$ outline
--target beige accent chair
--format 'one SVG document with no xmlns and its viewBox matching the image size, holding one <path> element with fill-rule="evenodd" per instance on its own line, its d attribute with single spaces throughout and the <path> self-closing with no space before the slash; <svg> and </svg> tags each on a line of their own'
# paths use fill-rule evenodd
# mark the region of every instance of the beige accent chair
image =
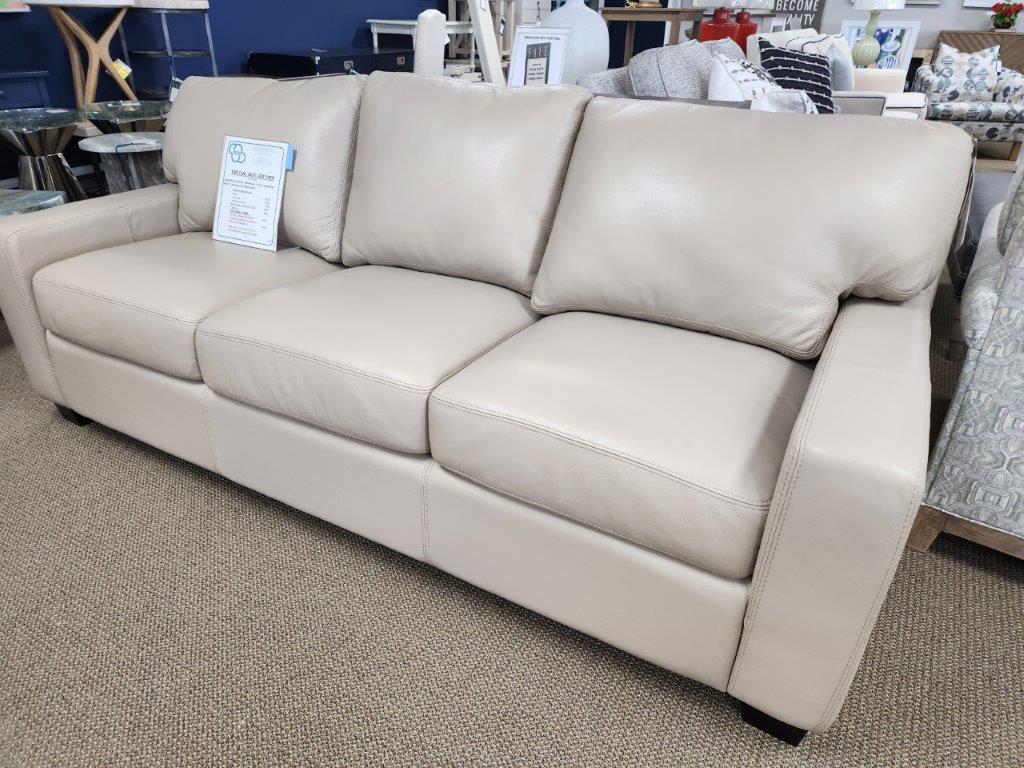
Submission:
<svg viewBox="0 0 1024 768">
<path fill-rule="evenodd" d="M 738 698 L 746 720 L 792 743 L 833 723 L 841 708 L 898 561 L 923 492 L 929 419 L 929 309 L 971 172 L 972 146 L 966 134 L 948 126 L 864 117 L 839 120 L 650 101 L 596 98 L 574 87 L 511 89 L 383 73 L 292 82 L 190 78 L 169 116 L 165 149 L 167 185 L 2 220 L 0 230 L 0 304 L 35 391 L 77 422 L 97 421 Z M 224 134 L 291 142 L 296 167 L 287 178 L 277 253 L 246 248 L 210 238 Z M 858 172 L 823 188 L 820 174 L 844 154 L 858 156 Z"/>
</svg>

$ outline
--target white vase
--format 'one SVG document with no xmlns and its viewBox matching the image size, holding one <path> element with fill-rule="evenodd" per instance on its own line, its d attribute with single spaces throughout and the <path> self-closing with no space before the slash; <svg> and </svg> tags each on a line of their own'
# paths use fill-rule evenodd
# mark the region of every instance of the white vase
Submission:
<svg viewBox="0 0 1024 768">
<path fill-rule="evenodd" d="M 609 50 L 609 35 L 607 25 L 601 15 L 586 6 L 583 0 L 567 0 L 561 7 L 553 11 L 542 21 L 541 26 L 567 28 L 571 29 L 561 80 L 563 84 L 574 84 L 584 75 L 604 71 L 608 68 Z"/>
</svg>

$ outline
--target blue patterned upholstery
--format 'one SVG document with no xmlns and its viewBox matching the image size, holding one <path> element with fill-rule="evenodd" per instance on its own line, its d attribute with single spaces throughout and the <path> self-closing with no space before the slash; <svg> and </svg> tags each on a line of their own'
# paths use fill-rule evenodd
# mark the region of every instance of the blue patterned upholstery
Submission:
<svg viewBox="0 0 1024 768">
<path fill-rule="evenodd" d="M 935 447 L 930 468 L 925 504 L 955 516 L 1024 538 L 1024 228 L 1018 228 L 1012 238 L 997 276 L 997 298 L 987 327 L 978 332 L 969 347 L 957 390 Z M 964 312 L 973 312 L 973 305 L 964 304 Z"/>
</svg>

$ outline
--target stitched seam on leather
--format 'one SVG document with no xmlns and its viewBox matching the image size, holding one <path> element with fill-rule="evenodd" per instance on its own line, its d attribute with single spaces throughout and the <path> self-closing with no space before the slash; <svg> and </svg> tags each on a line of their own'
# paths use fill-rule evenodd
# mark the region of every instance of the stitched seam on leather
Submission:
<svg viewBox="0 0 1024 768">
<path fill-rule="evenodd" d="M 871 607 L 866 616 L 858 637 L 826 708 L 813 730 L 819 729 L 821 725 L 834 717 L 841 706 L 843 695 L 856 671 L 857 661 L 861 656 L 869 638 L 873 626 L 892 580 L 919 504 L 919 493 L 921 489 L 920 477 L 913 487 L 905 513 L 900 536 L 891 556 L 885 572 L 885 576 L 872 602 Z M 927 452 L 927 438 L 922 443 Z M 919 449 L 919 465 L 921 456 Z"/>
<path fill-rule="evenodd" d="M 534 317 L 529 322 L 509 333 L 468 360 L 446 374 L 431 389 L 431 391 L 436 388 L 486 354 L 518 334 L 535 323 L 538 318 Z"/>
<path fill-rule="evenodd" d="M 215 469 L 218 474 L 222 474 L 220 467 L 219 461 L 208 408 L 209 401 L 214 395 L 213 391 L 207 387 L 207 391 L 203 398 L 203 408 L 206 425 L 206 430 Z"/>
<path fill-rule="evenodd" d="M 536 251 L 536 268 L 530 270 L 530 292 L 531 296 L 552 232 L 556 216 L 564 191 L 564 187 L 586 109 L 593 98 L 592 95 L 583 101 L 580 107 L 572 130 L 567 139 L 566 149 L 556 184 L 553 190 L 548 210 L 541 225 L 541 231 Z"/>
<path fill-rule="evenodd" d="M 345 161 L 344 176 L 335 201 L 335 207 L 339 212 L 333 240 L 337 248 L 337 258 L 328 258 L 327 260 L 336 263 L 342 263 L 342 247 L 344 227 L 344 223 L 347 217 L 347 206 L 351 191 L 356 144 L 365 82 L 359 89 L 356 96 L 355 112 L 350 133 Z"/>
<path fill-rule="evenodd" d="M 175 316 L 122 300 L 103 295 L 81 288 L 51 281 L 35 279 L 38 284 L 79 294 L 107 303 L 186 325 L 195 325 L 200 321 Z"/>
<path fill-rule="evenodd" d="M 436 395 L 431 396 L 431 401 L 473 414 L 496 420 L 504 421 L 551 437 L 635 467 L 707 495 L 759 511 L 765 511 L 771 502 L 756 502 L 732 496 L 681 477 L 661 467 L 643 461 L 635 457 L 595 444 L 575 435 L 545 427 L 509 414 L 472 407 L 441 398 Z"/>
<path fill-rule="evenodd" d="M 686 559 L 679 555 L 669 553 L 652 545 L 641 542 L 626 535 L 609 529 L 566 512 L 558 510 L 539 502 L 505 490 L 479 479 L 473 475 L 464 471 L 445 466 L 446 469 L 498 494 L 538 508 L 557 516 L 570 520 L 583 526 L 600 532 L 619 540 L 625 541 L 644 549 L 652 551 L 678 562 L 682 562 L 710 573 L 721 576 L 709 568 Z M 735 578 L 730 576 L 722 576 L 722 578 Z"/>
<path fill-rule="evenodd" d="M 271 413 L 300 422 L 316 429 L 345 437 L 361 443 L 401 453 L 405 455 L 418 456 L 428 455 L 424 452 L 415 452 L 407 449 L 381 443 L 334 427 L 330 427 L 313 421 L 306 417 L 254 401 L 242 396 L 234 394 L 218 393 L 225 397 L 248 405 L 256 409 Z"/>
<path fill-rule="evenodd" d="M 54 372 L 48 348 L 45 341 L 45 329 L 39 317 L 37 305 L 27 291 L 22 280 L 16 279 L 22 275 L 14 260 L 12 243 L 26 235 L 56 228 L 63 228 L 79 222 L 93 220 L 102 215 L 104 210 L 91 214 L 64 219 L 58 222 L 16 230 L 10 233 L 5 242 L 5 258 L 11 275 L 15 278 L 16 288 L 27 308 L 31 310 L 31 321 L 36 331 L 35 337 L 39 344 L 43 356 L 48 361 L 47 372 L 55 389 L 62 401 L 67 400 Z M 127 210 L 137 210 L 153 205 L 164 203 L 178 195 L 176 189 L 174 194 L 154 200 L 119 206 L 111 210 L 120 210 L 127 224 Z M 127 230 L 132 242 L 135 242 L 134 235 L 129 224 Z M 70 254 L 66 259 L 81 254 Z M 54 263 L 65 259 L 58 259 L 49 263 Z"/>
<path fill-rule="evenodd" d="M 30 310 L 31 318 L 35 327 L 36 333 L 32 336 L 39 343 L 43 357 L 48 361 L 47 372 L 56 391 L 62 401 L 67 402 L 53 369 L 52 361 L 45 338 L 46 330 L 43 326 L 38 314 L 38 307 L 27 292 L 23 281 L 14 261 L 12 242 L 19 232 L 15 231 L 8 235 L 5 244 L 5 259 L 8 265 L 9 272 L 26 308 Z"/>
<path fill-rule="evenodd" d="M 437 461 L 431 458 L 426 464 L 421 474 L 420 504 L 421 524 L 422 555 L 424 562 L 430 563 L 429 548 L 430 533 L 429 528 L 429 477 L 432 471 L 433 467 L 437 465 Z"/>
<path fill-rule="evenodd" d="M 663 321 L 670 321 L 683 324 L 688 329 L 702 331 L 718 331 L 735 338 L 756 344 L 797 359 L 811 359 L 817 355 L 824 341 L 820 339 L 814 347 L 809 349 L 799 349 L 780 344 L 766 338 L 724 326 L 697 321 L 673 315 L 650 312 L 631 311 L 627 314 L 622 308 L 589 304 L 535 304 L 534 308 L 541 313 L 551 313 L 567 311 L 590 311 L 637 319 Z"/>
<path fill-rule="evenodd" d="M 756 567 L 750 590 L 753 596 L 749 607 L 750 619 L 745 625 L 740 646 L 730 679 L 738 679 L 744 663 L 750 639 L 755 631 L 765 584 L 770 576 L 778 546 L 788 513 L 793 493 L 802 470 L 805 456 L 805 447 L 821 397 L 821 393 L 825 390 L 825 382 L 830 371 L 842 329 L 845 324 L 847 314 L 841 313 L 832 332 L 833 344 L 819 364 L 820 373 L 819 384 L 809 396 L 811 400 L 806 419 L 800 425 L 801 431 L 798 440 L 796 466 L 787 480 L 778 520 L 771 528 L 763 552 L 758 554 L 758 561 L 763 556 L 767 558 L 764 569 L 759 579 Z M 769 523 L 771 523 L 771 516 L 769 511 Z"/>
<path fill-rule="evenodd" d="M 151 362 L 144 363 L 129 359 L 91 346 L 75 337 L 47 330 L 46 332 L 56 338 L 93 353 L 135 366 L 158 372 L 173 378 L 193 382 L 202 382 L 201 374 L 197 375 L 185 374 L 165 368 Z"/>
<path fill-rule="evenodd" d="M 199 335 L 231 341 L 257 347 L 291 357 L 308 361 L 342 373 L 346 373 L 400 389 L 420 394 L 432 392 L 436 385 L 430 385 L 422 387 L 406 383 L 366 371 L 347 366 L 312 355 L 294 350 L 289 349 L 248 337 L 239 336 L 200 328 L 196 333 Z"/>
</svg>

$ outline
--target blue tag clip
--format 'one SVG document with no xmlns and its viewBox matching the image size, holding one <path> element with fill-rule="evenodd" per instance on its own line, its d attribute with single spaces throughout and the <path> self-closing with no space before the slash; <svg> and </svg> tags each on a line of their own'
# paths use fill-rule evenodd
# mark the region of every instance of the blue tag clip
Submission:
<svg viewBox="0 0 1024 768">
<path fill-rule="evenodd" d="M 285 161 L 285 170 L 290 171 L 294 169 L 295 150 L 293 146 L 289 144 L 287 148 L 286 156 Z"/>
</svg>

